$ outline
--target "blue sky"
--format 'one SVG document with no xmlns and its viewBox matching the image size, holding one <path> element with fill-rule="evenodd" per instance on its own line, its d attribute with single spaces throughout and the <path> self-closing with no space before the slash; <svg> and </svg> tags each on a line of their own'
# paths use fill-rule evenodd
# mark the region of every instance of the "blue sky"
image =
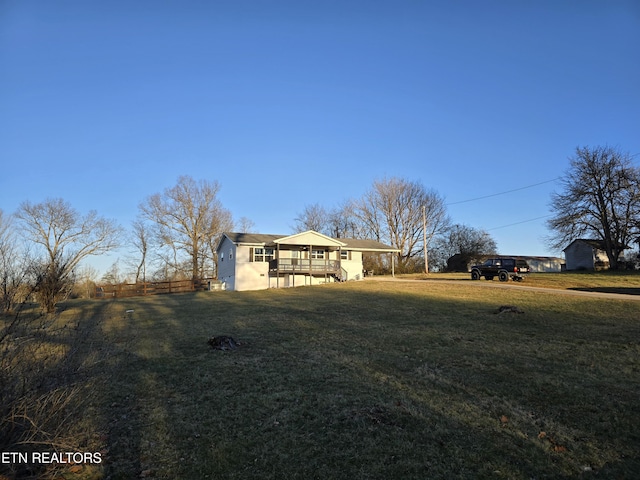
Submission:
<svg viewBox="0 0 640 480">
<path fill-rule="evenodd" d="M 0 0 L 0 208 L 11 214 L 24 199 L 37 203 L 49 197 L 62 197 L 83 213 L 91 209 L 128 227 L 144 197 L 174 185 L 180 174 L 221 183 L 220 199 L 236 218 L 248 217 L 262 233 L 289 233 L 296 217 L 307 204 L 319 203 L 330 208 L 349 198 L 360 197 L 376 179 L 396 176 L 418 181 L 445 196 L 452 221 L 489 230 L 503 254 L 553 255 L 544 241 L 550 196 L 577 146 L 612 145 L 640 157 L 640 4 L 636 1 L 416 1 L 66 1 Z M 464 201 L 533 185 L 537 186 L 473 201 Z"/>
</svg>

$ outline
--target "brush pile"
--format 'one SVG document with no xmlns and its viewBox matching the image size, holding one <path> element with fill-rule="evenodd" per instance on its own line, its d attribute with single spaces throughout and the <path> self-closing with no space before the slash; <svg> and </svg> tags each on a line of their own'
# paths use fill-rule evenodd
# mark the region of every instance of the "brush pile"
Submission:
<svg viewBox="0 0 640 480">
<path fill-rule="evenodd" d="M 497 314 L 510 313 L 515 313 L 520 314 L 525 313 L 516 306 L 508 305 L 504 305 L 499 307 L 498 311 L 496 312 Z"/>
<path fill-rule="evenodd" d="M 215 336 L 210 338 L 207 342 L 213 349 L 226 351 L 229 350 L 235 350 L 242 344 L 233 339 L 231 336 L 222 335 L 220 336 Z"/>
</svg>

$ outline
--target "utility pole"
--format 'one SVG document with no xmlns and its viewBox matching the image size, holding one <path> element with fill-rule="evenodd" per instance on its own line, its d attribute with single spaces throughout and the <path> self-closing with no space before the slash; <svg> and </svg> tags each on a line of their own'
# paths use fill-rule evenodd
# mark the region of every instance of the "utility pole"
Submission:
<svg viewBox="0 0 640 480">
<path fill-rule="evenodd" d="M 424 205 L 422 206 L 423 220 L 423 245 L 424 251 L 425 269 L 425 273 L 428 274 L 429 272 L 428 259 L 427 242 L 426 219 L 426 206 Z"/>
</svg>

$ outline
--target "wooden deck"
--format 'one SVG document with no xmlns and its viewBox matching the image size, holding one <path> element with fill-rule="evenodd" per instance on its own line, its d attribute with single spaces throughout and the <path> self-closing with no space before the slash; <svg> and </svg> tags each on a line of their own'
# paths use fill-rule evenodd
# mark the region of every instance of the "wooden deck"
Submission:
<svg viewBox="0 0 640 480">
<path fill-rule="evenodd" d="M 329 274 L 338 274 L 341 270 L 340 262 L 336 260 L 320 259 L 296 259 L 287 258 L 283 259 L 274 259 L 269 262 L 269 271 L 273 273 L 296 273 L 316 275 Z"/>
</svg>

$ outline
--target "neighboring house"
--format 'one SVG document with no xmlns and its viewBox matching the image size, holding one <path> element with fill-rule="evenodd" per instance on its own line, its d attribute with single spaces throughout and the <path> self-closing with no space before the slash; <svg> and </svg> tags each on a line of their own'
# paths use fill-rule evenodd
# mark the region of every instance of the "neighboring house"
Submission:
<svg viewBox="0 0 640 480">
<path fill-rule="evenodd" d="M 532 272 L 559 272 L 563 270 L 565 261 L 561 258 L 557 257 L 535 256 L 509 255 L 496 254 L 494 255 L 484 255 L 480 257 L 475 261 L 470 263 L 477 264 L 484 262 L 486 259 L 496 257 L 504 257 L 525 260 L 528 264 Z M 455 254 L 447 260 L 448 271 L 469 272 L 472 265 L 467 263 L 460 254 Z"/>
<path fill-rule="evenodd" d="M 226 290 L 253 290 L 310 285 L 340 281 L 360 280 L 364 277 L 363 264 L 363 253 L 394 253 L 398 250 L 378 242 L 370 240 L 332 238 L 312 230 L 288 236 L 245 233 L 224 233 L 217 247 L 218 263 L 218 280 L 224 283 Z"/>
<path fill-rule="evenodd" d="M 523 258 L 528 263 L 531 272 L 562 272 L 565 268 L 565 259 L 558 257 L 536 256 L 524 256 L 515 258 Z"/>
<path fill-rule="evenodd" d="M 566 258 L 566 270 L 605 270 L 609 268 L 609 260 L 605 250 L 604 241 L 591 239 L 577 239 L 572 242 L 563 250 Z M 620 255 L 620 261 L 624 257 Z"/>
</svg>

